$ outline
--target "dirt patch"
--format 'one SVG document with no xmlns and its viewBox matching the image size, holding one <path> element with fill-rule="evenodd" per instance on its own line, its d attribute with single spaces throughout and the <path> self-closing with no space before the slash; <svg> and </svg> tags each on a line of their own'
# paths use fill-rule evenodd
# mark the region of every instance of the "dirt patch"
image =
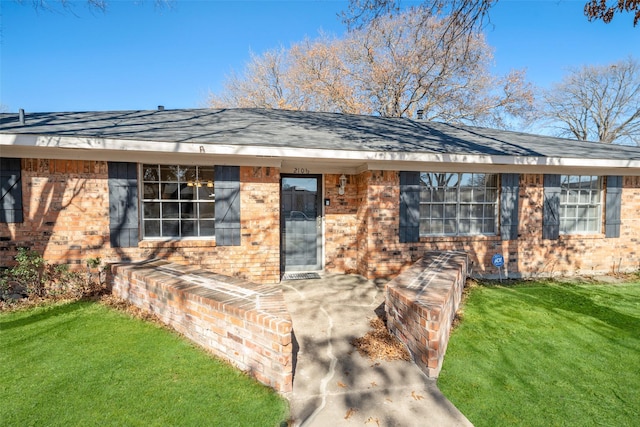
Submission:
<svg viewBox="0 0 640 427">
<path fill-rule="evenodd" d="M 410 361 L 411 359 L 407 349 L 398 339 L 389 332 L 386 326 L 385 318 L 376 317 L 370 320 L 371 331 L 367 332 L 364 337 L 352 339 L 351 343 L 358 351 L 362 356 L 367 357 L 373 361 L 386 361 L 401 360 Z"/>
</svg>

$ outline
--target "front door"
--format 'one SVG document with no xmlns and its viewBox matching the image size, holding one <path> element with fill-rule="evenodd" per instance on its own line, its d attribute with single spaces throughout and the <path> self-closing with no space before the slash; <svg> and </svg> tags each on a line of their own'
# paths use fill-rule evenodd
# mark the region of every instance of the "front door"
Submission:
<svg viewBox="0 0 640 427">
<path fill-rule="evenodd" d="M 322 222 L 321 199 L 321 175 L 293 175 L 289 176 L 283 175 L 281 182 L 281 255 L 283 272 L 302 271 L 316 271 L 322 269 Z"/>
</svg>

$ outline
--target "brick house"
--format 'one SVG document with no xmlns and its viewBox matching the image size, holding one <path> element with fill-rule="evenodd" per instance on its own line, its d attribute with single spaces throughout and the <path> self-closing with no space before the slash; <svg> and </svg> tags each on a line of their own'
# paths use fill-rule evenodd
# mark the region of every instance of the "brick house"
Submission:
<svg viewBox="0 0 640 427">
<path fill-rule="evenodd" d="M 605 273 L 640 269 L 640 148 L 609 145 L 480 128 L 412 120 L 324 113 L 250 109 L 210 110 L 160 110 L 154 111 L 0 114 L 0 267 L 12 264 L 18 246 L 38 250 L 51 263 L 84 264 L 85 259 L 98 256 L 108 262 L 157 258 L 199 265 L 219 273 L 245 278 L 260 283 L 278 283 L 285 273 L 299 271 L 358 273 L 369 278 L 394 276 L 428 250 L 460 250 L 468 253 L 473 276 L 498 276 L 490 258 L 497 253 L 505 255 L 504 274 L 515 277 Z"/>
</svg>

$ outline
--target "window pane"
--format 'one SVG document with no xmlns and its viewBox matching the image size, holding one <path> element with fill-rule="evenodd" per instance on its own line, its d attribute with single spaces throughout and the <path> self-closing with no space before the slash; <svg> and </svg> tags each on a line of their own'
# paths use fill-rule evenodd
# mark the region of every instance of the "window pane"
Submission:
<svg viewBox="0 0 640 427">
<path fill-rule="evenodd" d="M 578 203 L 579 199 L 579 196 L 577 191 L 572 190 L 568 190 L 567 203 L 574 203 L 572 204 Z"/>
<path fill-rule="evenodd" d="M 182 236 L 185 237 L 192 237 L 197 236 L 197 225 L 196 221 L 192 220 L 185 220 L 181 221 L 181 228 Z"/>
<path fill-rule="evenodd" d="M 200 236 L 214 236 L 215 234 L 215 229 L 214 224 L 216 223 L 212 220 L 201 220 L 199 224 L 200 226 Z"/>
<path fill-rule="evenodd" d="M 145 165 L 147 164 L 143 165 L 143 181 L 159 181 L 158 165 Z"/>
<path fill-rule="evenodd" d="M 166 237 L 179 237 L 179 221 L 177 220 L 172 220 L 168 221 L 163 221 L 162 224 L 162 235 Z"/>
<path fill-rule="evenodd" d="M 164 184 L 160 184 L 161 188 L 161 198 L 167 200 L 177 200 L 179 197 L 178 188 L 178 184 L 176 183 L 162 183 Z"/>
<path fill-rule="evenodd" d="M 444 205 L 433 205 L 431 211 L 432 218 L 443 218 L 444 214 Z"/>
<path fill-rule="evenodd" d="M 444 202 L 445 199 L 444 194 L 444 189 L 437 189 L 432 192 L 432 202 Z"/>
<path fill-rule="evenodd" d="M 191 185 L 188 184 L 190 183 L 183 183 L 179 185 L 180 189 L 180 193 L 179 198 L 183 200 L 190 200 L 195 199 L 195 195 L 198 191 L 196 186 L 195 184 Z"/>
<path fill-rule="evenodd" d="M 160 237 L 160 221 L 158 220 L 145 220 L 144 223 L 144 233 L 145 237 Z"/>
<path fill-rule="evenodd" d="M 458 230 L 460 234 L 469 234 L 471 230 L 470 226 L 471 222 L 471 221 L 467 219 L 464 219 L 459 221 L 459 230 Z"/>
<path fill-rule="evenodd" d="M 175 203 L 171 202 L 172 203 L 163 203 L 162 206 L 162 218 L 179 218 L 180 211 L 179 210 L 179 203 Z"/>
<path fill-rule="evenodd" d="M 198 170 L 198 178 L 204 183 L 210 182 L 213 183 L 214 181 L 214 168 L 212 167 L 199 167 Z"/>
<path fill-rule="evenodd" d="M 485 194 L 484 189 L 474 189 L 474 195 L 473 200 L 476 202 L 484 202 L 485 200 Z"/>
<path fill-rule="evenodd" d="M 445 195 L 445 201 L 448 202 L 457 202 L 457 190 L 453 189 L 447 189 Z"/>
<path fill-rule="evenodd" d="M 471 205 L 465 204 L 461 204 L 460 207 L 460 218 L 470 218 L 471 216 Z"/>
<path fill-rule="evenodd" d="M 155 183 L 145 183 L 143 186 L 143 198 L 146 199 L 159 199 L 159 184 Z"/>
<path fill-rule="evenodd" d="M 143 205 L 144 218 L 160 218 L 160 203 L 146 202 Z"/>
<path fill-rule="evenodd" d="M 495 233 L 495 220 L 491 219 L 485 219 L 484 222 L 483 233 L 487 234 L 494 233 Z"/>
<path fill-rule="evenodd" d="M 160 179 L 165 182 L 170 181 L 177 182 L 180 174 L 179 170 L 179 166 L 161 166 L 160 169 Z"/>
<path fill-rule="evenodd" d="M 482 232 L 482 220 L 475 219 L 471 219 L 473 220 L 470 220 L 470 233 L 473 234 L 481 234 Z"/>
<path fill-rule="evenodd" d="M 460 179 L 460 186 L 463 187 L 469 187 L 473 186 L 473 174 L 461 174 Z"/>
<path fill-rule="evenodd" d="M 472 199 L 473 191 L 471 188 L 461 188 L 460 191 L 460 202 L 470 202 L 474 199 Z"/>
<path fill-rule="evenodd" d="M 497 202 L 497 190 L 492 189 L 488 189 L 486 190 L 485 191 L 485 200 L 486 202 L 490 202 L 492 203 Z"/>
<path fill-rule="evenodd" d="M 208 183 L 205 182 L 201 187 L 198 187 L 198 199 L 201 200 L 214 200 L 215 198 L 215 194 L 213 186 L 213 182 L 209 181 L 211 182 Z M 209 188 L 209 183 L 210 183 L 210 187 Z"/>
<path fill-rule="evenodd" d="M 215 217 L 215 208 L 214 210 L 215 204 L 213 203 L 199 203 L 199 218 L 201 218 L 214 219 Z"/>
<path fill-rule="evenodd" d="M 449 173 L 445 174 L 438 174 L 441 175 L 441 179 L 444 178 L 444 182 L 442 182 L 438 184 L 442 186 L 453 187 L 457 187 L 459 183 L 459 176 L 457 173 L 451 174 L 452 173 Z"/>
<path fill-rule="evenodd" d="M 432 220 L 431 223 L 431 233 L 436 234 L 443 234 L 444 230 L 444 224 L 443 220 Z"/>
<path fill-rule="evenodd" d="M 198 181 L 197 170 L 195 166 L 190 166 L 186 167 L 182 167 L 180 176 L 182 182 L 191 183 L 195 183 Z"/>
<path fill-rule="evenodd" d="M 454 220 L 446 220 L 445 223 L 445 228 L 444 230 L 445 234 L 455 234 L 457 230 L 456 229 L 456 221 Z"/>
<path fill-rule="evenodd" d="M 445 206 L 444 214 L 445 218 L 456 218 L 456 205 L 448 204 Z"/>
<path fill-rule="evenodd" d="M 590 196 L 589 191 L 585 190 L 581 190 L 579 193 L 579 203 L 584 204 L 588 204 L 590 201 Z"/>
<path fill-rule="evenodd" d="M 483 217 L 486 219 L 494 219 L 495 217 L 495 208 L 494 206 L 489 204 L 485 204 L 483 209 L 484 213 Z"/>
<path fill-rule="evenodd" d="M 186 218 L 197 218 L 197 208 L 196 203 L 186 202 L 184 202 L 180 204 L 181 208 L 181 218 L 185 219 Z"/>
</svg>

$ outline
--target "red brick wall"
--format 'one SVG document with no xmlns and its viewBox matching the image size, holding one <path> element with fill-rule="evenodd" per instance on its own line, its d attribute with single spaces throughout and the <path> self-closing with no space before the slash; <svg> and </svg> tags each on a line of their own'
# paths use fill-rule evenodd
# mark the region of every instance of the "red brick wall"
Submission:
<svg viewBox="0 0 640 427">
<path fill-rule="evenodd" d="M 88 258 L 100 256 L 104 262 L 118 262 L 124 259 L 138 260 L 156 258 L 196 264 L 223 274 L 237 276 L 261 283 L 278 283 L 280 279 L 279 249 L 279 170 L 274 168 L 241 167 L 241 246 L 216 247 L 214 240 L 180 240 L 166 241 L 142 240 L 137 248 L 111 248 L 109 241 L 108 171 L 106 162 L 38 159 L 22 159 L 22 178 L 24 223 L 0 224 L 0 267 L 13 265 L 17 247 L 28 247 L 41 253 L 48 262 L 83 266 Z"/>
<path fill-rule="evenodd" d="M 344 196 L 338 193 L 340 175 L 325 175 L 324 179 L 325 195 L 330 201 L 330 205 L 325 207 L 325 256 L 326 262 L 325 269 L 330 272 L 354 273 L 358 271 L 357 261 L 358 257 L 358 226 L 359 222 L 358 215 L 359 193 L 355 183 L 356 177 L 349 175 Z"/>
<path fill-rule="evenodd" d="M 513 276 L 549 276 L 559 274 L 599 274 L 623 271 L 637 271 L 640 267 L 640 177 L 625 177 L 622 198 L 622 222 L 620 238 L 605 238 L 603 233 L 592 235 L 562 235 L 555 241 L 542 239 L 542 216 L 543 174 L 521 175 L 519 207 L 520 225 L 519 230 L 520 238 L 516 241 L 502 241 L 499 236 L 433 237 L 422 237 L 419 243 L 401 244 L 398 237 L 399 219 L 399 172 L 366 171 L 356 177 L 358 195 L 365 194 L 360 199 L 363 203 L 358 208 L 358 272 L 368 278 L 393 277 L 421 256 L 424 251 L 439 251 L 450 250 L 468 252 L 471 274 L 477 276 L 497 276 L 498 272 L 491 262 L 492 257 L 496 252 L 504 255 L 509 274 Z"/>
<path fill-rule="evenodd" d="M 518 241 L 502 242 L 499 236 L 426 237 L 416 244 L 400 244 L 398 238 L 399 216 L 399 173 L 394 171 L 365 171 L 356 175 L 349 175 L 344 196 L 338 194 L 338 174 L 324 175 L 325 195 L 332 203 L 325 207 L 325 265 L 327 271 L 348 273 L 357 272 L 369 278 L 392 277 L 417 260 L 425 250 L 455 250 L 469 253 L 471 274 L 476 275 L 498 275 L 491 263 L 492 254 L 501 253 L 505 256 L 509 274 L 522 276 L 564 274 L 590 274 L 638 270 L 640 266 L 639 238 L 640 234 L 640 177 L 625 177 L 622 198 L 621 238 L 605 239 L 604 235 L 562 236 L 556 241 L 543 240 L 541 235 L 543 186 L 541 174 L 521 175 L 520 190 L 520 237 Z M 280 279 L 280 173 L 277 168 L 257 167 L 241 167 L 241 246 L 216 247 L 214 240 L 141 241 L 138 248 L 111 248 L 109 244 L 107 162 L 34 159 L 22 159 L 24 222 L 19 224 L 0 224 L 0 266 L 11 265 L 18 246 L 30 247 L 42 253 L 49 262 L 83 265 L 88 258 L 99 256 L 106 262 L 160 258 L 199 265 L 223 274 L 239 276 L 258 283 L 277 283 Z"/>
<path fill-rule="evenodd" d="M 16 247 L 28 247 L 41 253 L 50 263 L 83 264 L 87 258 L 101 255 L 108 246 L 109 236 L 108 192 L 107 181 L 107 166 L 106 162 L 36 159 L 22 159 L 22 182 L 24 219 L 22 223 L 0 224 L 0 266 L 12 265 Z"/>
<path fill-rule="evenodd" d="M 274 285 L 257 285 L 241 280 L 227 278 L 192 267 L 185 267 L 159 260 L 148 264 L 126 264 L 113 266 L 113 294 L 155 315 L 166 324 L 219 357 L 223 358 L 263 383 L 284 394 L 292 392 L 293 378 L 293 357 L 292 324 L 281 290 Z M 216 291 L 214 286 L 220 283 L 241 290 L 253 291 L 258 296 L 229 298 L 229 294 Z M 174 271 L 182 271 L 185 276 L 196 276 L 201 280 L 209 282 L 215 289 L 206 289 L 182 279 L 180 275 L 168 274 L 159 269 L 168 268 Z"/>
<path fill-rule="evenodd" d="M 414 361 L 428 376 L 434 378 L 438 376 L 442 366 L 453 321 L 460 304 L 467 274 L 467 255 L 463 253 L 447 252 L 427 252 L 424 257 L 385 285 L 385 310 L 387 314 L 387 323 L 389 330 L 407 346 Z"/>
</svg>

